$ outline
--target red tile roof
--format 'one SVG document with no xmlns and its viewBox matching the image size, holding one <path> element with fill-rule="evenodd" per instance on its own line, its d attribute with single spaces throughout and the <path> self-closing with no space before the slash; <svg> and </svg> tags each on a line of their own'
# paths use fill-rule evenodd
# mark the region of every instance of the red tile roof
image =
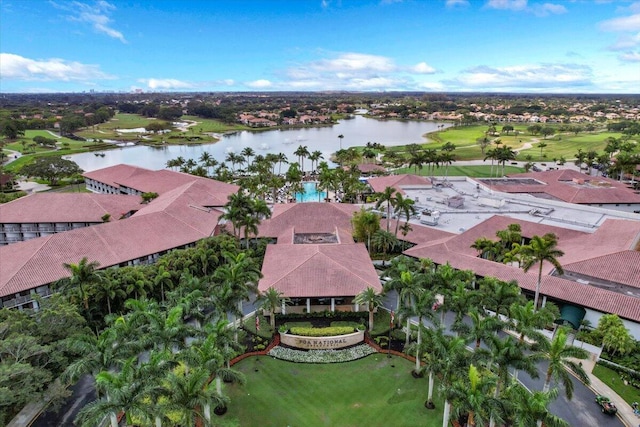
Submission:
<svg viewBox="0 0 640 427">
<path fill-rule="evenodd" d="M 563 265 L 564 272 L 574 272 L 583 275 L 607 281 L 624 284 L 633 287 L 640 288 L 640 252 L 636 251 L 622 251 L 618 252 Z"/>
<path fill-rule="evenodd" d="M 184 182 L 178 178 L 174 187 L 146 205 L 140 205 L 140 210 L 129 218 L 118 220 L 0 247 L 0 297 L 35 288 L 68 276 L 68 272 L 62 267 L 63 263 L 76 263 L 84 257 L 97 262 L 104 268 L 193 243 L 214 233 L 223 211 L 211 207 L 226 203 L 228 195 L 237 190 L 237 186 L 221 183 L 208 179 L 194 179 Z M 132 171 L 134 169 L 114 167 L 118 170 Z"/>
<path fill-rule="evenodd" d="M 291 236 L 292 232 L 299 233 L 338 233 L 340 238 L 350 239 L 351 231 L 351 220 L 354 213 L 360 210 L 360 206 L 349 204 L 313 202 L 305 203 L 275 204 L 271 218 L 263 221 L 259 227 L 259 235 L 263 237 L 270 237 Z"/>
<path fill-rule="evenodd" d="M 431 179 L 425 177 L 409 174 L 402 174 L 400 175 L 392 175 L 380 177 L 368 178 L 367 182 L 375 192 L 383 192 L 387 187 L 391 187 L 404 194 L 402 187 L 405 186 L 413 186 L 432 187 Z"/>
<path fill-rule="evenodd" d="M 488 181 L 493 190 L 509 193 L 525 193 L 538 194 L 542 193 L 555 199 L 577 204 L 635 204 L 640 203 L 640 194 L 636 194 L 624 184 L 609 178 L 591 176 L 569 169 L 535 172 L 509 175 L 509 178 L 531 178 L 543 182 L 543 185 L 508 185 L 502 184 L 500 179 Z"/>
<path fill-rule="evenodd" d="M 0 222 L 4 223 L 91 222 L 102 223 L 102 215 L 111 214 L 112 218 L 116 219 L 120 217 L 122 213 L 139 210 L 142 206 L 140 196 L 100 194 L 88 193 L 35 193 L 4 204 L 0 204 Z"/>
<path fill-rule="evenodd" d="M 83 176 L 116 187 L 123 186 L 135 189 L 141 192 L 154 192 L 160 194 L 165 193 L 185 184 L 191 183 L 195 181 L 199 182 L 206 186 L 211 194 L 229 194 L 237 192 L 239 187 L 235 185 L 229 184 L 211 179 L 165 169 L 155 171 L 139 167 L 124 165 L 118 165 L 83 174 Z M 219 199 L 216 206 L 223 206 L 227 201 L 226 197 Z"/>
<path fill-rule="evenodd" d="M 322 245 L 304 244 L 285 245 L 277 244 L 267 246 L 262 272 L 263 276 L 258 285 L 259 290 L 263 292 L 269 288 L 273 287 L 288 297 L 331 297 L 352 296 L 356 295 L 368 287 L 373 287 L 378 293 L 383 290 L 378 276 L 372 264 L 364 244 L 326 244 Z"/>
<path fill-rule="evenodd" d="M 597 277 L 601 276 L 610 280 L 620 279 L 620 283 L 629 284 L 633 282 L 640 283 L 638 252 L 629 251 L 640 236 L 640 222 L 627 220 L 607 220 L 597 231 L 592 234 L 518 220 L 506 217 L 495 216 L 459 235 L 434 241 L 424 242 L 406 251 L 405 254 L 418 258 L 428 258 L 439 264 L 449 263 L 457 269 L 471 270 L 480 276 L 491 276 L 507 281 L 516 280 L 521 288 L 534 292 L 537 281 L 537 269 L 532 269 L 526 274 L 519 268 L 478 258 L 477 251 L 469 247 L 479 236 L 497 240 L 494 233 L 512 223 L 519 223 L 522 228 L 522 234 L 527 237 L 553 232 L 559 237 L 558 247 L 566 253 L 560 260 L 561 264 L 578 273 Z M 553 268 L 545 262 L 541 287 L 541 293 L 555 299 L 579 305 L 603 312 L 615 314 L 640 323 L 640 301 L 635 297 L 557 277 L 548 275 Z M 600 266 L 602 273 L 595 273 L 596 266 Z M 605 265 L 607 259 L 611 261 L 611 265 Z M 635 262 L 631 266 L 625 262 Z M 617 267 L 620 271 L 614 272 Z"/>
</svg>

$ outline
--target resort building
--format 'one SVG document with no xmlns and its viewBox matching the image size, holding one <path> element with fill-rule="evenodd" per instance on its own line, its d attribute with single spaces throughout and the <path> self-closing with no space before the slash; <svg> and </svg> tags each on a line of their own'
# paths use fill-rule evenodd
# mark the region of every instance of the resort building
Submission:
<svg viewBox="0 0 640 427">
<path fill-rule="evenodd" d="M 110 220 L 129 216 L 141 208 L 141 198 L 137 196 L 128 196 L 79 193 L 35 193 L 0 205 L 0 245 L 4 245 L 85 227 L 101 224 Z"/>
<path fill-rule="evenodd" d="M 90 173 L 93 189 L 104 188 L 106 192 L 117 193 L 111 189 L 122 189 L 124 194 L 141 194 L 145 192 L 157 192 L 159 196 L 147 204 L 140 204 L 140 197 L 127 195 L 109 196 L 85 194 L 87 200 L 103 197 L 123 199 L 101 206 L 118 213 L 110 217 L 108 221 L 86 227 L 77 228 L 32 239 L 0 247 L 0 307 L 30 308 L 37 307 L 33 295 L 47 296 L 51 293 L 50 284 L 69 275 L 62 264 L 69 263 L 78 263 L 83 257 L 99 263 L 100 268 L 141 264 L 154 262 L 159 256 L 171 250 L 193 246 L 198 240 L 214 235 L 220 231 L 223 207 L 227 202 L 228 196 L 237 192 L 239 187 L 205 178 L 165 170 L 155 171 L 122 165 Z M 37 217 L 40 223 L 46 223 L 44 214 L 50 215 L 50 224 L 54 224 L 64 217 L 63 212 L 74 210 L 76 199 L 62 194 L 43 194 L 44 198 L 30 196 L 24 199 L 31 209 L 42 211 L 42 216 Z M 38 208 L 30 204 L 39 200 L 47 201 L 49 197 L 61 196 L 56 206 L 60 211 L 52 212 L 45 203 Z"/>
<path fill-rule="evenodd" d="M 280 204 L 274 206 L 274 211 L 271 218 L 263 222 L 259 229 L 259 237 L 275 238 L 276 243 L 268 245 L 265 255 L 262 272 L 263 276 L 258 285 L 259 291 L 263 292 L 273 287 L 291 300 L 291 305 L 282 307 L 281 311 L 298 313 L 324 311 L 360 311 L 361 307 L 353 302 L 354 297 L 370 286 L 378 292 L 382 292 L 382 285 L 364 244 L 354 242 L 352 236 L 351 217 L 361 208 L 357 205 L 309 202 L 311 203 Z"/>
<path fill-rule="evenodd" d="M 635 190 L 632 186 L 609 178 L 592 176 L 570 169 L 526 173 L 510 175 L 506 178 L 484 179 L 477 180 L 487 191 L 514 194 L 528 194 L 535 197 L 587 206 L 591 206 L 636 213 L 640 212 L 640 191 Z"/>
</svg>

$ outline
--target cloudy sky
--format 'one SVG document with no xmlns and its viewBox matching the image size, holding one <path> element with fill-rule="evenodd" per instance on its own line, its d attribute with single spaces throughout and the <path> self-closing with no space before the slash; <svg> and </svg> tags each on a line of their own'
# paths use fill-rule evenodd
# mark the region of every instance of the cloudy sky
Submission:
<svg viewBox="0 0 640 427">
<path fill-rule="evenodd" d="M 108 91 L 322 91 L 327 90 L 386 91 L 588 93 L 640 93 L 640 1 L 612 0 L 183 0 L 93 1 L 54 0 L 0 0 L 0 92 L 55 92 Z"/>
</svg>

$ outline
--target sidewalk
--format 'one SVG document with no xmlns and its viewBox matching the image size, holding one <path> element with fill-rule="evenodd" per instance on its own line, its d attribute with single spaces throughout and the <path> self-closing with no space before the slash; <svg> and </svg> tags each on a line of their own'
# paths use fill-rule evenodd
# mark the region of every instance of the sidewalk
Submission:
<svg viewBox="0 0 640 427">
<path fill-rule="evenodd" d="M 581 360 L 583 368 L 588 375 L 591 382 L 589 386 L 597 395 L 606 395 L 615 404 L 618 409 L 617 415 L 624 424 L 628 427 L 638 427 L 640 424 L 640 419 L 633 412 L 630 402 L 626 402 L 604 383 L 592 373 L 592 371 L 595 365 L 595 361 L 589 359 L 585 360 Z"/>
</svg>

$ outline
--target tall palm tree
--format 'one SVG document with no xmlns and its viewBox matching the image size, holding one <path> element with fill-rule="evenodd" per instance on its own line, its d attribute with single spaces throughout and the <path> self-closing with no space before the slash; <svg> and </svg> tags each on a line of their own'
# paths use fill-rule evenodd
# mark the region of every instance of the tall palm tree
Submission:
<svg viewBox="0 0 640 427">
<path fill-rule="evenodd" d="M 206 425 L 210 425 L 211 421 L 211 415 L 205 411 L 206 408 L 226 407 L 227 403 L 227 399 L 217 393 L 214 387 L 211 387 L 209 381 L 210 372 L 204 369 L 192 369 L 187 373 L 182 374 L 174 371 L 169 372 L 167 379 L 168 386 L 172 391 L 172 402 L 179 420 L 180 425 L 189 426 L 196 425 L 196 419 L 201 418 L 205 419 Z"/>
<path fill-rule="evenodd" d="M 466 343 L 464 339 L 460 337 L 452 337 L 441 335 L 442 342 L 437 345 L 433 350 L 436 354 L 438 362 L 433 368 L 434 372 L 438 372 L 440 377 L 440 382 L 439 387 L 445 398 L 443 414 L 443 427 L 448 427 L 449 423 L 451 409 L 450 400 L 450 395 L 448 392 L 456 381 L 464 375 L 464 370 L 469 368 L 469 353 L 466 348 Z"/>
<path fill-rule="evenodd" d="M 69 263 L 64 263 L 63 266 L 71 275 L 70 277 L 62 278 L 55 283 L 55 287 L 66 292 L 77 290 L 84 305 L 85 310 L 89 309 L 88 297 L 86 288 L 100 283 L 103 279 L 103 274 L 98 269 L 100 264 L 96 261 L 89 262 L 87 257 L 83 257 L 77 264 Z"/>
<path fill-rule="evenodd" d="M 373 331 L 374 319 L 374 311 L 383 304 L 383 294 L 377 293 L 375 289 L 371 287 L 367 287 L 366 289 L 361 292 L 355 297 L 354 302 L 361 305 L 367 305 L 368 310 L 369 314 L 369 332 Z"/>
<path fill-rule="evenodd" d="M 310 155 L 310 153 L 307 146 L 304 146 L 300 145 L 294 152 L 293 154 L 297 156 L 298 156 L 300 168 L 301 171 L 304 172 L 304 159 Z"/>
<path fill-rule="evenodd" d="M 417 375 L 421 373 L 421 363 L 420 356 L 422 348 L 422 333 L 424 328 L 423 319 L 427 318 L 434 324 L 436 320 L 435 315 L 432 309 L 436 300 L 434 294 L 425 290 L 424 292 L 421 292 L 411 299 L 411 304 L 403 307 L 400 314 L 409 318 L 413 316 L 418 318 L 417 327 L 417 338 L 415 348 L 415 352 L 416 356 L 414 373 Z M 407 332 L 407 336 L 411 335 L 411 331 L 408 327 Z M 407 326 L 411 326 L 409 322 Z"/>
<path fill-rule="evenodd" d="M 339 149 L 342 150 L 342 141 L 344 137 L 345 136 L 341 134 L 339 135 L 338 136 L 340 142 Z"/>
<path fill-rule="evenodd" d="M 398 237 L 398 232 L 401 216 L 405 216 L 405 224 L 409 224 L 408 223 L 412 215 L 416 214 L 416 210 L 414 206 L 415 202 L 411 198 L 406 198 L 399 192 L 397 192 L 395 197 L 393 198 L 392 203 L 394 210 L 397 214 L 397 221 L 395 231 L 395 236 Z"/>
<path fill-rule="evenodd" d="M 262 310 L 270 312 L 270 324 L 272 329 L 275 330 L 276 310 L 281 308 L 283 304 L 288 304 L 289 299 L 283 295 L 284 294 L 273 287 L 270 287 L 265 291 L 261 293 L 258 298 L 259 306 Z"/>
<path fill-rule="evenodd" d="M 470 427 L 475 427 L 477 423 L 484 426 L 490 418 L 494 418 L 498 421 L 502 421 L 502 406 L 500 401 L 497 397 L 493 396 L 491 392 L 495 384 L 495 379 L 489 372 L 481 375 L 476 366 L 471 364 L 468 370 L 468 374 L 459 380 L 455 382 L 448 392 L 455 409 L 453 414 L 457 416 L 467 414 L 467 421 L 466 425 Z"/>
<path fill-rule="evenodd" d="M 534 234 L 530 243 L 521 247 L 521 252 L 524 257 L 522 266 L 526 273 L 533 265 L 538 264 L 538 278 L 535 291 L 534 303 L 534 307 L 537 311 L 541 284 L 543 264 L 545 261 L 552 264 L 560 275 L 564 274 L 563 268 L 558 260 L 565 253 L 557 248 L 558 239 L 556 235 L 552 233 L 548 233 L 541 237 Z"/>
<path fill-rule="evenodd" d="M 244 147 L 240 154 L 242 155 L 246 162 L 247 168 L 248 168 L 251 163 L 251 158 L 255 156 L 255 151 L 250 147 Z"/>
<path fill-rule="evenodd" d="M 226 251 L 222 254 L 226 262 L 217 269 L 214 274 L 214 278 L 223 284 L 230 286 L 234 300 L 237 304 L 237 310 L 233 310 L 236 321 L 235 337 L 237 342 L 237 333 L 238 317 L 242 315 L 242 302 L 248 300 L 251 293 L 257 293 L 257 282 L 262 275 L 255 261 L 244 252 L 236 254 Z"/>
<path fill-rule="evenodd" d="M 312 171 L 317 169 L 318 164 L 319 160 L 324 158 L 323 157 L 322 152 L 318 150 L 314 150 L 309 156 L 309 160 L 311 161 L 311 167 Z M 314 168 L 314 163 L 315 161 L 316 168 Z"/>
<path fill-rule="evenodd" d="M 543 358 L 548 361 L 549 365 L 546 372 L 545 380 L 542 392 L 548 392 L 552 380 L 561 381 L 565 389 L 565 393 L 568 399 L 571 399 L 573 394 L 573 386 L 572 377 L 565 368 L 570 370 L 584 383 L 588 385 L 590 381 L 588 376 L 580 364 L 571 359 L 586 359 L 589 353 L 585 350 L 571 345 L 567 345 L 567 336 L 564 329 L 560 328 L 543 354 Z"/>
<path fill-rule="evenodd" d="M 548 409 L 548 405 L 556 399 L 558 395 L 558 388 L 551 389 L 547 392 L 537 391 L 530 391 L 518 382 L 513 381 L 504 393 L 509 424 L 515 427 L 532 427 L 541 421 L 546 427 L 569 427 L 568 423 L 560 418 L 552 414 Z"/>
<path fill-rule="evenodd" d="M 480 302 L 485 310 L 492 311 L 497 316 L 501 315 L 508 316 L 510 307 L 513 303 L 524 300 L 521 291 L 516 281 L 506 282 L 490 276 L 486 276 L 479 281 Z"/>
<path fill-rule="evenodd" d="M 376 203 L 375 208 L 378 209 L 384 204 L 386 204 L 386 229 L 388 233 L 390 230 L 390 222 L 392 199 L 393 201 L 396 191 L 393 187 L 387 187 L 381 192 L 374 195 L 378 198 Z"/>
</svg>

